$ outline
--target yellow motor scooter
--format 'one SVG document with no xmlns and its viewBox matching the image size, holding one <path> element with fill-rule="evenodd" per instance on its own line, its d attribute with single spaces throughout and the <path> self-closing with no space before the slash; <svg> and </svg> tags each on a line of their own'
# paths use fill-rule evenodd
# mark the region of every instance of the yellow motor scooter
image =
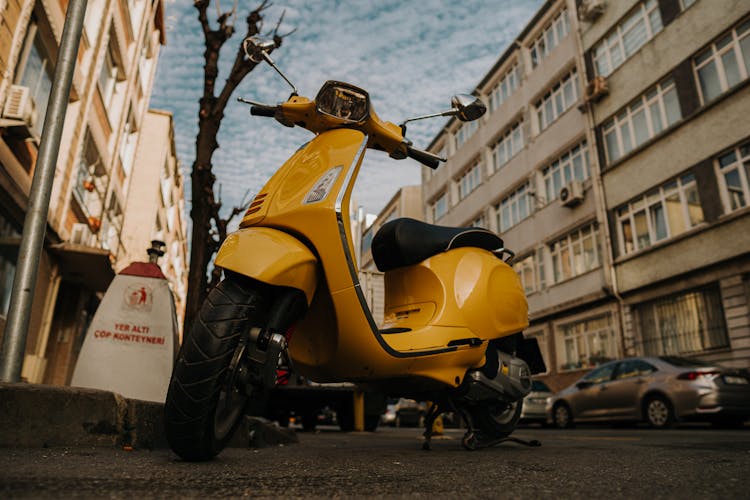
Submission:
<svg viewBox="0 0 750 500">
<path fill-rule="evenodd" d="M 300 126 L 315 133 L 270 179 L 248 208 L 238 230 L 227 237 L 214 262 L 225 271 L 225 279 L 209 294 L 182 345 L 173 372 L 165 407 L 166 435 L 173 450 L 187 460 L 210 460 L 225 446 L 244 411 L 258 404 L 275 385 L 278 366 L 286 365 L 315 382 L 354 382 L 370 390 L 434 403 L 424 423 L 427 448 L 434 419 L 445 410 L 462 415 L 468 429 L 462 444 L 470 449 L 499 441 L 514 431 L 533 374 L 546 370 L 535 339 L 525 339 L 521 333 L 528 325 L 528 306 L 519 278 L 507 262 L 512 256 L 499 236 L 485 229 L 441 227 L 410 219 L 398 219 L 385 224 L 373 239 L 372 251 L 377 267 L 385 273 L 385 325 L 375 325 L 359 283 L 350 224 L 350 198 L 366 149 L 382 150 L 395 159 L 412 158 L 434 169 L 444 159 L 416 148 L 404 137 L 406 126 L 379 120 L 366 91 L 344 82 L 326 81 L 314 100 L 300 96 L 268 55 L 269 42 L 254 36 L 243 42 L 248 58 L 269 62 L 295 90 L 287 101 L 274 106 L 247 101 L 254 116 L 272 117 L 287 127 Z M 477 120 L 485 111 L 484 103 L 470 95 L 454 96 L 451 110 L 408 120 L 452 115 L 463 121 Z"/>
</svg>

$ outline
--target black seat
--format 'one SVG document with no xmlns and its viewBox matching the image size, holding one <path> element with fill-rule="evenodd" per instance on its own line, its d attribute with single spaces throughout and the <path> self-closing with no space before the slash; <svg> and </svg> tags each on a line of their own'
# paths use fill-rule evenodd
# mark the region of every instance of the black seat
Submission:
<svg viewBox="0 0 750 500">
<path fill-rule="evenodd" d="M 371 249 L 374 261 L 378 269 L 383 272 L 400 267 L 416 264 L 432 256 L 451 249 L 462 247 L 476 247 L 492 251 L 503 248 L 503 240 L 496 234 L 488 230 L 479 228 L 462 228 L 439 226 L 426 223 L 409 218 L 400 218 L 389 222 L 382 226 L 373 239 Z"/>
</svg>

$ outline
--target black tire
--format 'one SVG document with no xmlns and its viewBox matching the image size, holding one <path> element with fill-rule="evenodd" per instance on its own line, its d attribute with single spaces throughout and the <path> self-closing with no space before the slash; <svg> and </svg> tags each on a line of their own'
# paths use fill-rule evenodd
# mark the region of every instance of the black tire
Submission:
<svg viewBox="0 0 750 500">
<path fill-rule="evenodd" d="M 553 407 L 552 414 L 553 424 L 556 428 L 561 429 L 567 429 L 572 428 L 574 424 L 572 412 L 569 406 L 565 403 L 558 403 Z"/>
<path fill-rule="evenodd" d="M 234 359 L 240 359 L 243 342 L 252 327 L 264 325 L 264 316 L 268 306 L 262 294 L 254 288 L 258 285 L 242 278 L 227 278 L 209 293 L 191 330 L 182 344 L 172 374 L 165 405 L 165 428 L 167 440 L 173 451 L 187 461 L 202 461 L 211 459 L 223 449 L 232 436 L 244 411 L 247 395 L 244 391 L 237 391 L 232 377 L 236 376 L 236 370 L 230 370 Z"/>
<path fill-rule="evenodd" d="M 665 397 L 658 395 L 651 395 L 644 401 L 643 408 L 644 416 L 646 421 L 652 428 L 659 429 L 663 429 L 671 427 L 675 421 L 674 414 L 671 403 Z"/>
<path fill-rule="evenodd" d="M 522 410 L 522 401 L 517 401 L 512 403 L 492 402 L 467 408 L 472 418 L 473 424 L 482 433 L 482 440 L 489 440 L 500 439 L 508 436 L 516 429 Z"/>
</svg>

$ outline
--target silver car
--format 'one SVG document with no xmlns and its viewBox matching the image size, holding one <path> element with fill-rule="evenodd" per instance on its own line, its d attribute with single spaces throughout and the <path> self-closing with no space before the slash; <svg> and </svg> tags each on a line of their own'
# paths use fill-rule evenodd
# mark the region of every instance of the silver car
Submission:
<svg viewBox="0 0 750 500">
<path fill-rule="evenodd" d="M 547 400 L 552 394 L 550 388 L 543 382 L 539 380 L 532 380 L 531 392 L 524 398 L 523 403 L 522 412 L 520 418 L 521 422 L 529 423 L 536 422 L 545 425 L 547 421 L 547 417 L 546 408 Z"/>
<path fill-rule="evenodd" d="M 705 420 L 721 426 L 737 427 L 750 418 L 750 373 L 746 370 L 729 369 L 715 365 L 673 356 L 639 357 L 608 362 L 594 369 L 577 382 L 549 398 L 547 406 L 548 422 L 559 428 L 569 428 L 576 422 L 645 421 L 655 428 L 666 428 L 677 420 Z"/>
</svg>

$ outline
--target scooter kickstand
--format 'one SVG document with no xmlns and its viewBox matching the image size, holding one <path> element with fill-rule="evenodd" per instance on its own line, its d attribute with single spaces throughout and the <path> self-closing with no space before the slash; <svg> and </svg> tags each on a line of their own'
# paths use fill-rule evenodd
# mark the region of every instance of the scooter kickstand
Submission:
<svg viewBox="0 0 750 500">
<path fill-rule="evenodd" d="M 422 445 L 422 449 L 426 451 L 430 451 L 430 447 L 431 439 L 433 432 L 433 426 L 435 421 L 439 415 L 443 412 L 437 403 L 433 403 L 429 410 L 427 415 L 425 419 L 425 430 L 423 434 L 425 439 Z"/>
</svg>

